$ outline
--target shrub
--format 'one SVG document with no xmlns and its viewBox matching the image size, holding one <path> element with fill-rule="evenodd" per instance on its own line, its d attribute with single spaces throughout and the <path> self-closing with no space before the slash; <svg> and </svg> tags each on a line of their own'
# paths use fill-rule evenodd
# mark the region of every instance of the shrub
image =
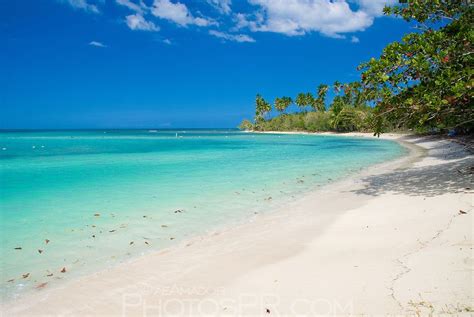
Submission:
<svg viewBox="0 0 474 317">
<path fill-rule="evenodd" d="M 341 109 L 337 114 L 333 114 L 332 123 L 332 127 L 336 130 L 342 132 L 346 132 L 357 131 L 363 126 L 364 115 L 363 111 L 350 107 L 346 106 Z"/>
<path fill-rule="evenodd" d="M 306 130 L 311 131 L 326 131 L 330 130 L 330 116 L 328 113 L 322 112 L 309 112 L 304 115 L 304 126 Z"/>
<path fill-rule="evenodd" d="M 240 124 L 238 127 L 240 130 L 249 131 L 253 130 L 254 128 L 253 124 L 248 120 L 246 119 L 244 119 Z"/>
</svg>

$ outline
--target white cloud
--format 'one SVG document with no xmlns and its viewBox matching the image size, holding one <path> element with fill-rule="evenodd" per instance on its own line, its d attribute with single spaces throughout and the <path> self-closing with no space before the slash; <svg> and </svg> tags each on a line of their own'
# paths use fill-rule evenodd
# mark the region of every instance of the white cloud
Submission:
<svg viewBox="0 0 474 317">
<path fill-rule="evenodd" d="M 207 2 L 216 8 L 219 12 L 223 14 L 227 14 L 231 13 L 231 0 L 207 0 Z"/>
<path fill-rule="evenodd" d="M 172 45 L 172 44 L 171 40 L 167 39 L 163 39 L 165 40 L 162 40 L 162 42 L 168 45 Z"/>
<path fill-rule="evenodd" d="M 218 31 L 214 30 L 210 30 L 209 33 L 210 35 L 226 40 L 238 42 L 255 42 L 255 39 L 247 35 L 243 34 L 231 34 Z"/>
<path fill-rule="evenodd" d="M 130 15 L 126 16 L 126 23 L 130 29 L 134 30 L 151 31 L 158 31 L 161 29 L 153 23 L 153 22 L 145 20 L 145 18 L 141 15 L 137 13 L 138 14 Z"/>
<path fill-rule="evenodd" d="M 103 48 L 106 48 L 107 46 L 100 42 L 96 41 L 92 41 L 88 44 L 91 46 Z"/>
<path fill-rule="evenodd" d="M 360 41 L 361 40 L 357 37 L 355 36 L 352 36 L 351 39 L 351 43 L 359 43 Z"/>
<path fill-rule="evenodd" d="M 65 2 L 72 6 L 72 7 L 77 9 L 81 9 L 87 12 L 96 13 L 100 13 L 99 9 L 98 8 L 95 4 L 91 4 L 86 1 L 88 0 L 62 0 L 62 2 Z"/>
<path fill-rule="evenodd" d="M 198 0 L 213 6 L 222 16 L 217 19 L 230 19 L 234 20 L 234 26 L 226 30 L 220 31 L 214 30 L 208 32 L 214 36 L 225 40 L 241 42 L 255 42 L 253 38 L 244 34 L 238 34 L 238 30 L 245 29 L 255 32 L 273 32 L 291 36 L 299 36 L 314 32 L 335 38 L 346 38 L 345 34 L 363 31 L 373 24 L 374 19 L 382 15 L 384 5 L 393 5 L 399 0 L 247 0 L 251 5 L 251 11 L 240 13 L 232 14 L 232 0 Z M 180 26 L 185 27 L 192 25 L 203 27 L 215 25 L 220 25 L 213 19 L 202 15 L 199 11 L 191 12 L 187 6 L 188 0 L 114 0 L 116 4 L 128 8 L 133 14 L 125 16 L 125 22 L 131 30 L 158 31 L 160 28 L 148 19 L 149 15 L 170 21 Z M 70 4 L 72 7 L 94 13 L 100 13 L 101 6 L 105 4 L 105 0 L 56 0 L 61 2 Z M 354 43 L 358 43 L 359 39 L 355 36 L 348 36 L 349 40 Z"/>
<path fill-rule="evenodd" d="M 116 3 L 120 5 L 124 6 L 131 10 L 136 12 L 137 13 L 143 14 L 148 8 L 147 7 L 142 0 L 139 1 L 139 3 L 136 3 L 130 0 L 116 0 Z"/>
<path fill-rule="evenodd" d="M 383 15 L 383 9 L 386 5 L 390 6 L 398 3 L 398 0 L 355 0 L 355 1 L 360 7 L 360 9 L 368 13 L 369 14 L 377 17 Z"/>
<path fill-rule="evenodd" d="M 188 9 L 186 5 L 179 2 L 174 3 L 169 0 L 154 0 L 153 6 L 151 11 L 153 15 L 163 19 L 169 20 L 181 26 L 193 25 L 202 26 L 206 26 L 218 24 L 216 22 L 210 19 L 205 18 L 201 17 L 194 17 Z"/>
<path fill-rule="evenodd" d="M 337 38 L 344 38 L 343 33 L 362 31 L 372 25 L 375 16 L 379 16 L 382 9 L 385 4 L 390 4 L 394 0 L 354 0 L 359 4 L 359 9 L 352 9 L 347 0 L 249 0 L 250 3 L 259 7 L 255 13 L 248 15 L 239 14 L 235 15 L 236 27 L 239 28 L 247 27 L 254 32 L 272 32 L 281 33 L 290 36 L 297 36 L 312 32 L 318 32 L 324 35 Z"/>
</svg>

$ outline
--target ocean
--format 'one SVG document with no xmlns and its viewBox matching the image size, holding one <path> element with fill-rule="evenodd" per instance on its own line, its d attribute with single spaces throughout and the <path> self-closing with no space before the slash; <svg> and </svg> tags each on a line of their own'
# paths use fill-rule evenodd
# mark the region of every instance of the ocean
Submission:
<svg viewBox="0 0 474 317">
<path fill-rule="evenodd" d="M 0 133 L 0 253 L 1 299 L 6 301 L 29 292 L 35 292 L 42 284 L 55 285 L 129 260 L 140 255 L 166 248 L 197 235 L 204 234 L 222 226 L 248 221 L 259 214 L 269 212 L 301 196 L 309 191 L 352 174 L 363 168 L 402 156 L 407 151 L 395 142 L 384 140 L 331 136 L 259 134 L 241 132 L 233 129 L 184 129 L 176 130 L 18 131 L 5 131 Z"/>
</svg>

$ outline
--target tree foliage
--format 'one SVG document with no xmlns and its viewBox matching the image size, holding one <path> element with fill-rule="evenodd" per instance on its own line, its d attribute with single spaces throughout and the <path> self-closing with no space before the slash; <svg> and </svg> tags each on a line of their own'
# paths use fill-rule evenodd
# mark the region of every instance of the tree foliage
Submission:
<svg viewBox="0 0 474 317">
<path fill-rule="evenodd" d="M 286 111 L 286 110 L 291 104 L 293 102 L 291 98 L 289 97 L 277 97 L 275 100 L 274 105 L 275 109 L 280 112 L 282 113 Z"/>
<path fill-rule="evenodd" d="M 325 84 L 321 84 L 318 86 L 317 93 L 317 98 L 314 99 L 313 108 L 313 109 L 318 111 L 323 112 L 326 110 L 326 99 L 327 93 L 329 89 L 329 86 Z"/>
<path fill-rule="evenodd" d="M 247 131 L 252 131 L 254 128 L 253 124 L 248 120 L 246 119 L 244 119 L 238 127 L 240 130 Z"/>
<path fill-rule="evenodd" d="M 318 85 L 315 96 L 311 93 L 299 93 L 293 102 L 300 108 L 300 113 L 288 114 L 266 121 L 264 116 L 271 111 L 271 106 L 258 94 L 256 100 L 255 129 L 284 129 L 320 131 L 324 129 L 332 129 L 338 131 L 371 130 L 378 134 L 387 130 L 412 129 L 418 131 L 446 131 L 452 129 L 462 132 L 472 132 L 474 125 L 474 108 L 472 104 L 473 90 L 473 74 L 474 6 L 470 0 L 399 0 L 399 5 L 384 8 L 384 14 L 398 16 L 409 22 L 416 21 L 416 31 L 406 35 L 398 42 L 393 42 L 384 48 L 379 58 L 373 58 L 359 66 L 361 73 L 361 81 L 346 83 L 336 82 L 331 86 L 324 84 Z M 275 109 L 282 114 L 293 101 L 288 97 L 275 98 Z M 332 90 L 332 100 L 328 105 L 326 96 Z M 314 111 L 310 116 L 306 113 L 309 107 Z"/>
<path fill-rule="evenodd" d="M 401 41 L 389 44 L 378 59 L 373 58 L 359 67 L 362 71 L 362 81 L 367 99 L 374 102 L 378 120 L 374 128 L 376 133 L 382 132 L 385 122 L 390 122 L 396 125 L 419 130 L 440 129 L 449 129 L 468 130 L 473 128 L 474 116 L 472 101 L 473 89 L 473 26 L 473 6 L 467 1 L 454 0 L 444 1 L 439 0 L 427 1 L 412 0 L 393 7 L 385 9 L 385 13 L 400 16 L 407 21 L 416 20 L 419 31 L 405 35 Z"/>
<path fill-rule="evenodd" d="M 330 120 L 330 116 L 329 113 L 325 112 L 318 111 L 316 112 L 309 112 L 303 117 L 304 125 L 305 130 L 313 132 L 324 131 L 329 131 L 331 128 Z"/>
<path fill-rule="evenodd" d="M 312 94 L 310 93 L 299 93 L 296 98 L 295 101 L 296 105 L 303 111 L 307 111 L 307 108 L 313 105 L 314 101 L 314 98 Z"/>
<path fill-rule="evenodd" d="M 255 127 L 259 128 L 258 127 L 265 119 L 266 114 L 268 114 L 271 110 L 271 105 L 259 94 L 256 95 L 255 107 L 256 111 L 255 116 Z"/>
</svg>

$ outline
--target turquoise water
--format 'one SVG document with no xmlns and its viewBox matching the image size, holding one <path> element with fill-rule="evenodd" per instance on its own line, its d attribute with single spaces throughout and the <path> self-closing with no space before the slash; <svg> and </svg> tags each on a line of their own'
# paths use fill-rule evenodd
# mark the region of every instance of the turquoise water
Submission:
<svg viewBox="0 0 474 317">
<path fill-rule="evenodd" d="M 0 169 L 1 295 L 3 301 L 35 289 L 41 283 L 51 285 L 125 261 L 135 256 L 167 247 L 194 235 L 200 234 L 224 224 L 243 221 L 282 204 L 316 187 L 345 176 L 367 166 L 401 156 L 406 151 L 395 142 L 378 140 L 327 136 L 291 135 L 268 135 L 244 133 L 233 130 L 108 131 L 0 132 Z M 64 266 L 67 272 L 60 272 Z"/>
</svg>

